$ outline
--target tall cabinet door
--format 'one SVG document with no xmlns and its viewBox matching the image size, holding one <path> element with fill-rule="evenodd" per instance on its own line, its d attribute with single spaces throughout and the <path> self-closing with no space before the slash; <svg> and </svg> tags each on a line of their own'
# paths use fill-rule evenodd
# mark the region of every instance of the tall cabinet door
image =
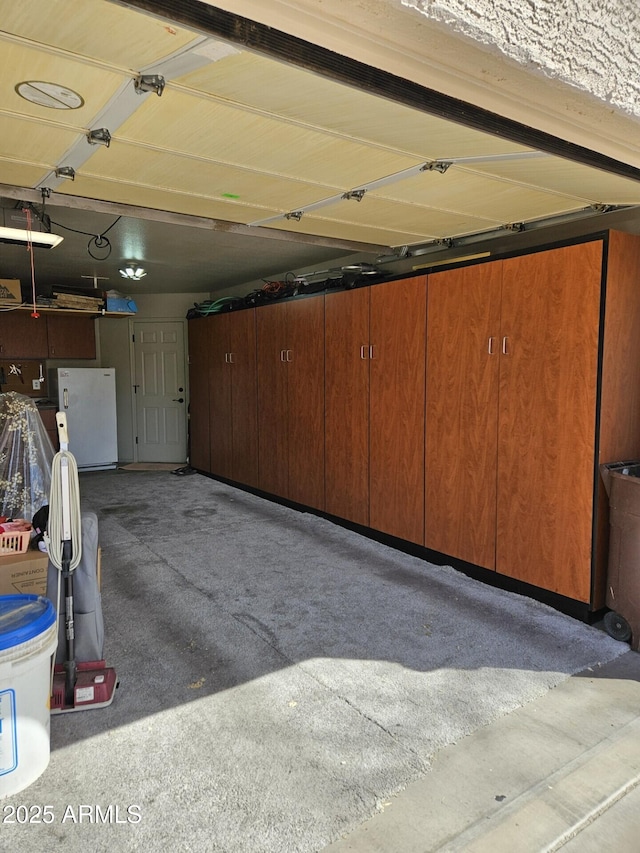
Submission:
<svg viewBox="0 0 640 853">
<path fill-rule="evenodd" d="M 256 327 L 255 309 L 247 309 L 228 315 L 229 335 L 229 352 L 227 360 L 231 375 L 232 472 L 233 479 L 246 485 L 258 486 L 258 438 L 257 403 Z"/>
<path fill-rule="evenodd" d="M 499 410 L 497 529 L 497 571 L 579 601 L 590 601 L 597 383 L 602 243 L 593 242 L 506 260 L 503 269 Z"/>
<path fill-rule="evenodd" d="M 324 509 L 324 297 L 312 297 L 286 303 L 288 328 L 286 363 L 288 378 L 288 464 L 289 472 L 288 499 L 319 509 Z"/>
<path fill-rule="evenodd" d="M 210 472 L 209 415 L 209 369 L 211 322 L 210 318 L 197 318 L 188 321 L 189 359 L 189 464 L 200 471 Z"/>
<path fill-rule="evenodd" d="M 258 441 L 259 487 L 265 491 L 286 498 L 288 490 L 287 389 L 287 325 L 286 302 L 256 308 L 258 398 Z"/>
<path fill-rule="evenodd" d="M 421 545 L 424 540 L 424 458 L 426 299 L 426 275 L 372 286 L 370 297 L 370 523 L 372 528 Z"/>
<path fill-rule="evenodd" d="M 211 318 L 210 354 L 209 365 L 209 432 L 211 473 L 231 479 L 233 475 L 232 466 L 231 382 L 231 376 L 228 363 L 229 343 L 229 315 L 223 314 Z"/>
<path fill-rule="evenodd" d="M 370 287 L 327 294 L 325 298 L 325 395 L 325 509 L 329 513 L 365 526 L 369 525 L 369 317 Z"/>
<path fill-rule="evenodd" d="M 502 267 L 500 261 L 431 274 L 428 281 L 425 506 L 425 546 L 489 569 L 495 569 L 496 481 L 498 390 L 500 347 L 500 310 Z"/>
</svg>

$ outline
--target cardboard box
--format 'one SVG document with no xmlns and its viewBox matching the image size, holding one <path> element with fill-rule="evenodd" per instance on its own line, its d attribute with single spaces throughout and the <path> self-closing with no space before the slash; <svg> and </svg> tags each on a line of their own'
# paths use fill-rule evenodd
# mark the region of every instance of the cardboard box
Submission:
<svg viewBox="0 0 640 853">
<path fill-rule="evenodd" d="M 0 557 L 0 595 L 29 594 L 46 595 L 46 590 L 48 559 L 48 555 L 37 550 L 30 550 L 25 553 Z"/>
<path fill-rule="evenodd" d="M 22 302 L 21 289 L 21 285 L 20 280 L 10 279 L 0 279 L 0 301 L 18 304 Z"/>
</svg>

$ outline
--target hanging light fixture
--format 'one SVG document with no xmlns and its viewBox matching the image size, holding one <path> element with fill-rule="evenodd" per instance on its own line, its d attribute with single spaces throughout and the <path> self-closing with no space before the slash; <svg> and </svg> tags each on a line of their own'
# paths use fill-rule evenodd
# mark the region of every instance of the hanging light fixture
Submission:
<svg viewBox="0 0 640 853">
<path fill-rule="evenodd" d="M 120 268 L 119 271 L 120 275 L 124 278 L 131 281 L 138 281 L 148 274 L 146 272 L 137 262 L 127 261 L 124 268 Z"/>
</svg>

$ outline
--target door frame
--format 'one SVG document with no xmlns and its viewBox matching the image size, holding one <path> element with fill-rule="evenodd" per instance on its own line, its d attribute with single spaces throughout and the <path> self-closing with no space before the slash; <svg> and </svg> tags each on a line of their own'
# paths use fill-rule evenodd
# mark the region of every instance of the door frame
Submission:
<svg viewBox="0 0 640 853">
<path fill-rule="evenodd" d="M 190 400 L 190 395 L 188 361 L 188 325 L 185 317 L 149 317 L 139 318 L 133 317 L 128 320 L 129 344 L 130 386 L 130 396 L 132 432 L 133 462 L 138 462 L 138 446 L 136 439 L 138 431 L 136 397 L 134 380 L 136 376 L 134 326 L 138 324 L 180 323 L 183 328 L 183 350 L 182 357 L 185 381 L 185 405 L 184 409 L 186 448 L 187 459 L 189 452 L 189 421 L 188 416 Z"/>
</svg>

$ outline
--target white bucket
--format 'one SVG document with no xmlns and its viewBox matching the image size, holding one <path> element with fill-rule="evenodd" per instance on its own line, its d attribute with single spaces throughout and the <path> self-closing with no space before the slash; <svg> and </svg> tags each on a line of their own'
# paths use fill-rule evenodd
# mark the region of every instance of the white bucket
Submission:
<svg viewBox="0 0 640 853">
<path fill-rule="evenodd" d="M 54 607 L 48 599 L 35 595 L 0 596 L 0 800 L 22 791 L 36 780 L 48 766 L 50 755 L 50 687 L 51 657 L 57 647 L 57 630 Z"/>
</svg>

